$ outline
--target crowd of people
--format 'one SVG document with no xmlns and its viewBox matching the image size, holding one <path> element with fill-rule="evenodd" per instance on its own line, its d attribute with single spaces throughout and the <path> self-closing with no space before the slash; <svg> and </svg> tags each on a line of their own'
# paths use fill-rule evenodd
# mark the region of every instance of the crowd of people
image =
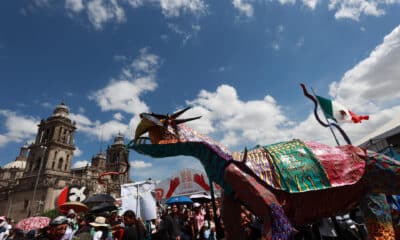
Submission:
<svg viewBox="0 0 400 240">
<path fill-rule="evenodd" d="M 51 220 L 48 225 L 40 229 L 34 229 L 27 232 L 17 228 L 13 220 L 4 217 L 0 217 L 0 240 L 10 239 L 19 240 L 31 239 L 46 240 L 134 240 L 147 240 L 154 239 L 167 240 L 218 239 L 224 239 L 223 234 L 223 223 L 220 217 L 220 206 L 219 201 L 216 201 L 216 211 L 214 211 L 211 203 L 196 203 L 184 205 L 179 204 L 165 205 L 157 205 L 157 218 L 149 221 L 144 221 L 139 217 L 137 217 L 134 211 L 128 210 L 119 215 L 118 211 L 104 212 L 95 214 L 89 213 L 85 214 L 81 213 L 77 214 L 73 209 L 70 209 L 67 214 L 58 216 Z"/>
<path fill-rule="evenodd" d="M 186 204 L 157 205 L 157 218 L 145 222 L 131 210 L 124 211 L 120 216 L 117 211 L 105 212 L 95 214 L 91 213 L 77 213 L 71 208 L 66 215 L 60 215 L 51 220 L 47 226 L 29 231 L 23 231 L 17 228 L 11 219 L 0 216 L 0 240 L 29 240 L 33 239 L 42 240 L 137 240 L 224 240 L 224 223 L 221 217 L 220 199 L 216 199 L 215 206 L 210 202 Z M 341 239 L 346 240 L 359 240 L 366 239 L 366 232 L 362 225 L 352 220 L 349 214 L 333 218 L 325 219 L 317 223 L 301 226 L 295 226 L 298 231 L 295 238 L 297 240 Z M 240 226 L 243 235 L 239 239 L 261 240 L 263 225 L 263 219 L 258 218 L 242 206 Z"/>
</svg>

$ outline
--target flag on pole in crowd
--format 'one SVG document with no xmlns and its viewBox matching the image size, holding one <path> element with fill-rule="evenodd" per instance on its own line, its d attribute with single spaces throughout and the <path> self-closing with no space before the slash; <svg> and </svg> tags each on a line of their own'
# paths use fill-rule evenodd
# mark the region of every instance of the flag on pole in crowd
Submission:
<svg viewBox="0 0 400 240">
<path fill-rule="evenodd" d="M 316 95 L 316 97 L 318 100 L 319 105 L 320 105 L 323 112 L 326 117 L 327 118 L 331 119 L 339 123 L 361 123 L 362 120 L 368 120 L 370 116 L 366 115 L 358 115 L 348 109 L 339 103 L 335 101 Z"/>
</svg>

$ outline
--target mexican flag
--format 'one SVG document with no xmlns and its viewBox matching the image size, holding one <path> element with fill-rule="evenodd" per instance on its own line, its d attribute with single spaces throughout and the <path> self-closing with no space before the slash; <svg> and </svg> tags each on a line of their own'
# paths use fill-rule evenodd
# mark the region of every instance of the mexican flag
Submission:
<svg viewBox="0 0 400 240">
<path fill-rule="evenodd" d="M 327 118 L 331 119 L 339 123 L 361 123 L 362 120 L 368 120 L 370 116 L 364 115 L 360 115 L 360 116 L 351 111 L 339 103 L 326 98 L 320 96 L 316 96 L 321 107 L 326 117 Z"/>
</svg>

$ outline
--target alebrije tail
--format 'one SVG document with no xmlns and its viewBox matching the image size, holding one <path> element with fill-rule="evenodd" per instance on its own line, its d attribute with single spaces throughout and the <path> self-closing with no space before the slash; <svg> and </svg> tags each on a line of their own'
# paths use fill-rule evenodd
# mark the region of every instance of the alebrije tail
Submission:
<svg viewBox="0 0 400 240">
<path fill-rule="evenodd" d="M 369 182 L 370 190 L 374 193 L 383 193 L 389 195 L 400 195 L 400 161 L 391 158 L 385 155 L 371 151 L 367 150 L 366 160 L 366 168 L 365 177 Z"/>
<path fill-rule="evenodd" d="M 395 233 L 393 228 L 391 215 L 390 208 L 387 202 L 385 194 L 370 194 L 365 196 L 362 200 L 360 205 L 363 212 L 364 217 L 366 226 L 368 231 L 368 240 L 395 240 Z"/>
<path fill-rule="evenodd" d="M 271 220 L 272 240 L 287 240 L 292 239 L 293 236 L 295 232 L 295 230 L 285 214 L 282 208 L 279 204 L 271 203 L 270 207 L 271 209 Z"/>
</svg>

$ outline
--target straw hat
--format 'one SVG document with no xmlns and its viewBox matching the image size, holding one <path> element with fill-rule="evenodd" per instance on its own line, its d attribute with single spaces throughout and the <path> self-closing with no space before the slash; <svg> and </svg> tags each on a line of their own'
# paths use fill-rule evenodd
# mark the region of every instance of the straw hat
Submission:
<svg viewBox="0 0 400 240">
<path fill-rule="evenodd" d="M 106 218 L 99 216 L 100 217 L 96 217 L 94 222 L 91 222 L 90 225 L 94 227 L 108 227 L 111 225 L 107 224 L 106 223 Z"/>
</svg>

